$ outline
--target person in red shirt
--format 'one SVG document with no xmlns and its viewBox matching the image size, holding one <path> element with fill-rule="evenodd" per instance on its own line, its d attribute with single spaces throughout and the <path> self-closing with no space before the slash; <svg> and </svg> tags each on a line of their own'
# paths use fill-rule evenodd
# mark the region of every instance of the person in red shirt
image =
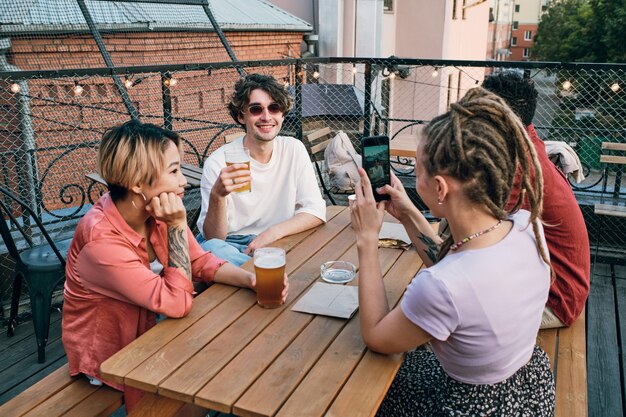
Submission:
<svg viewBox="0 0 626 417">
<path fill-rule="evenodd" d="M 68 359 L 71 376 L 83 373 L 95 385 L 106 384 L 125 392 L 125 403 L 128 413 L 143 395 L 141 391 L 102 380 L 99 370 L 101 363 L 155 325 L 157 313 L 173 318 L 185 317 L 192 308 L 194 289 L 192 279 L 203 282 L 217 282 L 254 289 L 257 283 L 254 274 L 228 263 L 201 249 L 187 225 L 186 211 L 182 201 L 186 181 L 181 172 L 181 138 L 174 132 L 136 121 L 130 121 L 106 131 L 101 142 L 98 159 L 99 170 L 109 189 L 78 223 L 67 257 L 62 326 L 62 340 Z M 288 296 L 286 287 L 282 297 Z"/>
<path fill-rule="evenodd" d="M 562 327 L 571 325 L 583 311 L 590 287 L 590 247 L 587 229 L 582 213 L 573 192 L 565 175 L 552 163 L 547 155 L 544 142 L 539 138 L 532 122 L 535 114 L 538 93 L 532 80 L 510 71 L 505 71 L 488 76 L 483 83 L 484 88 L 502 97 L 522 121 L 535 148 L 542 171 L 544 187 L 544 196 L 542 218 L 544 230 L 554 276 L 540 328 Z M 509 202 L 515 201 L 520 192 L 519 175 L 516 175 Z"/>
</svg>

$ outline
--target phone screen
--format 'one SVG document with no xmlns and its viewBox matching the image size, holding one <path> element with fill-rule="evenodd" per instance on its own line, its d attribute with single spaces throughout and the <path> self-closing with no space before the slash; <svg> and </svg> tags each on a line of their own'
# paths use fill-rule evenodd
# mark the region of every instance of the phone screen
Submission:
<svg viewBox="0 0 626 417">
<path fill-rule="evenodd" d="M 374 196 L 377 201 L 384 199 L 388 199 L 388 196 L 378 194 L 375 189 L 390 183 L 389 141 L 387 137 L 382 136 L 370 137 L 363 138 L 362 145 L 362 152 L 363 166 L 372 184 Z"/>
</svg>

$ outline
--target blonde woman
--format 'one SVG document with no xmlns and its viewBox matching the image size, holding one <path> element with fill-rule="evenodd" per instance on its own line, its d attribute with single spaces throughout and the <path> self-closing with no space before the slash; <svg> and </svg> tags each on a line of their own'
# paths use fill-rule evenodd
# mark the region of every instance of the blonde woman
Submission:
<svg viewBox="0 0 626 417">
<path fill-rule="evenodd" d="M 541 170 L 532 145 L 520 121 L 502 99 L 481 88 L 473 88 L 446 113 L 433 119 L 426 128 L 416 154 L 416 190 L 435 216 L 447 219 L 452 235 L 442 242 L 418 210 L 413 206 L 397 178 L 378 191 L 391 195 L 390 201 L 376 204 L 365 172 L 361 170 L 361 182 L 356 191 L 356 202 L 351 205 L 352 223 L 356 232 L 360 269 L 359 296 L 361 331 L 368 348 L 383 353 L 409 352 L 378 412 L 382 416 L 455 416 L 460 415 L 501 416 L 519 415 L 552 416 L 554 408 L 554 385 L 548 357 L 535 343 L 550 285 L 551 273 L 541 224 L 542 190 L 541 175 L 530 175 Z M 428 268 L 419 272 L 408 287 L 399 307 L 389 310 L 378 260 L 378 234 L 385 209 L 402 222 Z M 507 203 L 517 168 L 520 172 L 522 191 L 509 211 Z M 433 349 L 411 350 L 429 342 Z M 525 197 L 531 211 L 519 209 Z"/>
<path fill-rule="evenodd" d="M 157 312 L 173 319 L 189 314 L 192 305 L 194 288 L 191 279 L 206 282 L 217 282 L 255 289 L 255 275 L 230 264 L 201 249 L 187 225 L 186 211 L 182 201 L 186 181 L 181 172 L 181 138 L 174 132 L 136 121 L 130 121 L 106 131 L 101 142 L 98 160 L 100 174 L 110 188 L 85 215 L 78 224 L 67 259 L 62 328 L 62 339 L 68 358 L 71 375 L 84 374 L 95 384 L 104 383 L 122 391 L 124 386 L 100 380 L 99 368 L 101 363 L 155 325 Z M 141 391 L 126 388 L 124 400 L 128 412 L 141 397 Z"/>
</svg>

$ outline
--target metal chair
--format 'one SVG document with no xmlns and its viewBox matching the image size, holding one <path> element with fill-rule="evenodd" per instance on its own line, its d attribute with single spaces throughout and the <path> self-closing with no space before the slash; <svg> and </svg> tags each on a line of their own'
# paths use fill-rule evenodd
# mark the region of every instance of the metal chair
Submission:
<svg viewBox="0 0 626 417">
<path fill-rule="evenodd" d="M 38 362 L 42 364 L 45 360 L 45 348 L 48 337 L 52 292 L 57 285 L 65 276 L 65 259 L 72 238 L 56 242 L 52 240 L 34 210 L 23 201 L 8 190 L 0 187 L 0 233 L 10 256 L 15 260 L 13 291 L 10 315 L 7 332 L 7 336 L 13 336 L 15 330 L 18 307 L 21 290 L 22 280 L 25 279 L 28 286 L 38 351 Z M 23 250 L 19 250 L 14 235 L 21 238 L 18 243 L 25 243 L 27 247 Z M 33 237 L 38 227 L 41 238 L 36 238 L 44 243 L 36 244 Z"/>
</svg>

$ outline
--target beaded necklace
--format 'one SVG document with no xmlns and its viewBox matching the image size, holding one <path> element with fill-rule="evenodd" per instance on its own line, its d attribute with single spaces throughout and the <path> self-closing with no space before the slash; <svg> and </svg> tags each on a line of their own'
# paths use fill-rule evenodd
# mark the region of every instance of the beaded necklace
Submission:
<svg viewBox="0 0 626 417">
<path fill-rule="evenodd" d="M 459 247 L 468 242 L 476 238 L 492 231 L 496 229 L 502 224 L 502 220 L 499 220 L 496 224 L 484 230 L 480 231 L 468 236 L 457 242 L 452 244 L 450 247 L 450 250 L 453 251 L 457 250 Z"/>
</svg>

